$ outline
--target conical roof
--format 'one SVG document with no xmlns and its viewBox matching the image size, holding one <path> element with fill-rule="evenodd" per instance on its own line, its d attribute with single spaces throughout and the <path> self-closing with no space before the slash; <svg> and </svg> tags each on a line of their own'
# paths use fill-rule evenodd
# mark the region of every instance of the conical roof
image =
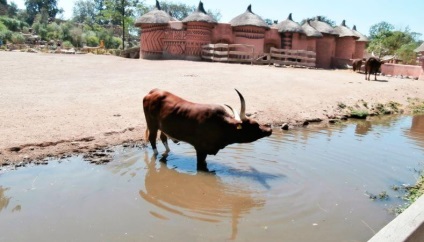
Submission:
<svg viewBox="0 0 424 242">
<path fill-rule="evenodd" d="M 328 24 L 324 22 L 320 21 L 320 17 L 316 17 L 318 18 L 310 22 L 310 25 L 321 33 L 326 34 L 334 35 L 338 35 L 334 29 L 333 27 L 332 27 Z"/>
<path fill-rule="evenodd" d="M 346 26 L 346 22 L 344 19 L 341 24 L 341 25 L 335 27 L 334 29 L 339 36 L 340 37 L 353 37 L 357 39 L 359 39 L 359 37 L 350 29 Z"/>
<path fill-rule="evenodd" d="M 302 28 L 307 37 L 315 37 L 319 38 L 324 36 L 317 30 L 310 25 L 310 20 L 307 20 L 302 26 Z"/>
<path fill-rule="evenodd" d="M 141 26 L 141 24 L 167 24 L 170 20 L 171 22 L 172 18 L 169 14 L 162 10 L 158 1 L 159 0 L 156 0 L 156 8 L 151 11 L 143 15 L 139 18 L 136 20 L 135 25 L 137 27 Z"/>
<path fill-rule="evenodd" d="M 418 48 L 413 51 L 417 52 L 424 52 L 424 43 L 422 43 Z"/>
<path fill-rule="evenodd" d="M 354 25 L 352 31 L 360 38 L 356 41 L 361 42 L 367 42 L 369 41 L 367 37 L 356 30 L 356 25 Z"/>
<path fill-rule="evenodd" d="M 203 4 L 200 0 L 197 10 L 182 20 L 182 22 L 201 22 L 216 23 L 216 21 L 214 18 L 207 14 L 203 6 Z"/>
<path fill-rule="evenodd" d="M 304 31 L 300 25 L 296 22 L 294 22 L 292 18 L 292 14 L 290 13 L 287 19 L 283 21 L 280 22 L 277 26 L 278 32 L 283 33 L 287 32 L 296 33 L 304 33 Z"/>
<path fill-rule="evenodd" d="M 231 26 L 235 27 L 238 26 L 252 26 L 263 27 L 268 29 L 269 27 L 265 21 L 259 16 L 255 14 L 252 12 L 251 5 L 249 5 L 245 13 L 242 14 L 234 18 L 230 21 Z"/>
</svg>

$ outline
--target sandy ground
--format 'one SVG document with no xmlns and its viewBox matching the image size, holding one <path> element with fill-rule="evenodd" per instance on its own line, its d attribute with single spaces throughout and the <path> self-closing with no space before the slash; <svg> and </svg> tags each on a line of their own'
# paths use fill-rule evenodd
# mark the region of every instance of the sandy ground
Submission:
<svg viewBox="0 0 424 242">
<path fill-rule="evenodd" d="M 338 107 L 339 102 L 353 107 L 360 100 L 364 100 L 369 106 L 394 101 L 406 106 L 409 98 L 424 98 L 424 81 L 383 77 L 378 77 L 379 81 L 364 81 L 364 75 L 347 70 L 312 70 L 296 68 L 279 68 L 271 66 L 262 66 L 184 61 L 154 61 L 127 59 L 111 56 L 38 54 L 13 52 L 0 52 L 0 164 L 8 164 L 51 156 L 59 156 L 83 152 L 96 148 L 136 141 L 141 141 L 144 137 L 145 123 L 142 107 L 142 98 L 153 88 L 165 89 L 193 102 L 227 104 L 239 108 L 239 100 L 234 88 L 242 92 L 247 102 L 247 112 L 263 123 L 271 123 L 277 126 L 283 123 L 298 124 L 306 120 L 319 118 L 325 121 L 346 112 Z"/>
</svg>

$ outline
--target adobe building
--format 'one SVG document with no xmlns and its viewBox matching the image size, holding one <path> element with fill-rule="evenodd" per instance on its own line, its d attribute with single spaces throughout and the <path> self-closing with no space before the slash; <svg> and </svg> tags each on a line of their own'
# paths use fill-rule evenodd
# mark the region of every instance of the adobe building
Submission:
<svg viewBox="0 0 424 242">
<path fill-rule="evenodd" d="M 352 30 L 347 27 L 344 19 L 341 24 L 334 29 L 338 36 L 336 39 L 336 44 L 335 55 L 332 59 L 332 66 L 338 68 L 344 68 L 347 64 L 351 64 L 350 60 L 354 58 L 355 51 L 356 47 L 356 42 L 359 38 Z"/>
<path fill-rule="evenodd" d="M 292 18 L 291 12 L 286 20 L 282 21 L 276 26 L 280 34 L 281 40 L 281 49 L 306 50 L 307 48 L 307 44 L 306 35 L 302 27 L 298 23 L 294 22 Z"/>
<path fill-rule="evenodd" d="M 365 52 L 367 42 L 369 42 L 368 38 L 364 35 L 357 31 L 356 26 L 357 25 L 354 25 L 352 30 L 354 33 L 358 38 L 356 41 L 355 50 L 353 57 L 353 59 L 361 59 L 363 58 L 364 50 Z"/>
<path fill-rule="evenodd" d="M 137 19 L 135 25 L 141 29 L 140 46 L 140 58 L 147 59 L 178 59 L 201 60 L 202 45 L 219 43 L 232 44 L 241 44 L 253 46 L 254 58 L 260 58 L 270 52 L 271 47 L 279 49 L 306 50 L 316 52 L 316 67 L 325 69 L 337 67 L 339 62 L 348 63 L 353 59 L 362 58 L 367 40 L 365 36 L 348 28 L 344 23 L 336 28 L 332 27 L 318 18 L 307 22 L 301 26 L 292 19 L 292 14 L 285 20 L 273 26 L 269 26 L 261 17 L 252 11 L 253 6 L 249 5 L 246 11 L 232 19 L 229 23 L 218 23 L 206 13 L 202 2 L 200 2 L 197 10 L 181 21 L 176 20 L 160 8 L 159 2 L 156 0 L 156 8 Z"/>
</svg>

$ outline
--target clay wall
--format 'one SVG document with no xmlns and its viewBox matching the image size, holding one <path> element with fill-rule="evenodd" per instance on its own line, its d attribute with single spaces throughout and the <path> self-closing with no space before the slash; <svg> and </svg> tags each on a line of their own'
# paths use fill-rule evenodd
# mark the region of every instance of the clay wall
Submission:
<svg viewBox="0 0 424 242">
<path fill-rule="evenodd" d="M 140 51 L 140 57 L 144 59 L 159 59 L 163 58 L 163 48 L 164 44 L 163 43 L 165 32 L 169 25 L 147 24 L 141 26 L 142 32 L 141 36 Z"/>
<path fill-rule="evenodd" d="M 405 77 L 408 76 L 408 77 L 424 79 L 424 73 L 423 66 L 404 65 L 398 64 L 393 64 L 389 63 L 391 64 L 383 64 L 381 67 L 381 71 L 384 75 L 399 76 L 401 75 Z"/>
<path fill-rule="evenodd" d="M 233 28 L 234 36 L 234 43 L 236 44 L 240 44 L 253 45 L 254 47 L 254 56 L 257 57 L 263 54 L 264 53 L 265 29 L 260 27 L 248 26 L 243 26 L 239 27 L 235 27 Z"/>
<path fill-rule="evenodd" d="M 362 42 L 362 41 L 360 42 L 356 41 L 355 46 L 355 51 L 353 57 L 353 59 L 362 59 L 363 57 L 364 52 L 366 48 L 366 42 Z"/>
<path fill-rule="evenodd" d="M 221 43 L 232 44 L 234 43 L 234 39 L 233 32 L 231 24 L 219 23 L 213 28 L 212 33 L 212 43 L 216 44 L 217 43 Z"/>
<path fill-rule="evenodd" d="M 264 49 L 264 53 L 270 53 L 270 48 L 272 47 L 277 48 L 281 48 L 281 39 L 280 34 L 279 34 L 277 29 L 272 28 L 272 29 L 269 30 L 265 32 L 265 39 L 264 43 L 265 43 Z"/>
<path fill-rule="evenodd" d="M 308 45 L 308 41 L 306 35 L 297 33 L 293 33 L 292 44 L 292 49 L 295 50 L 307 50 Z"/>
<path fill-rule="evenodd" d="M 185 54 L 187 59 L 191 59 L 195 60 L 197 59 L 201 59 L 202 46 L 206 44 L 210 44 L 212 41 L 212 30 L 214 25 L 209 23 L 203 22 L 188 22 L 186 29 L 186 41 Z"/>
<path fill-rule="evenodd" d="M 335 54 L 336 37 L 333 35 L 323 34 L 324 35 L 323 37 L 316 40 L 316 67 L 320 68 L 329 69 L 332 67 L 332 58 Z"/>
<path fill-rule="evenodd" d="M 169 23 L 169 27 L 165 30 L 163 43 L 164 41 L 164 47 L 163 57 L 166 59 L 185 59 L 186 37 L 186 32 L 184 29 L 183 23 L 179 21 L 173 21 Z"/>
<path fill-rule="evenodd" d="M 336 40 L 336 47 L 335 56 L 336 58 L 345 59 L 352 59 L 354 55 L 356 44 L 356 40 L 352 37 L 338 37 Z"/>
</svg>

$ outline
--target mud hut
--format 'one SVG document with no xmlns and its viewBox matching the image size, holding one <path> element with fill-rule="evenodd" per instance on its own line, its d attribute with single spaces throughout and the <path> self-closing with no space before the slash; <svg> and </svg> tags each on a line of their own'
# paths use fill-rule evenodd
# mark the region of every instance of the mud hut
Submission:
<svg viewBox="0 0 424 242">
<path fill-rule="evenodd" d="M 344 68 L 347 64 L 351 64 L 352 60 L 354 56 L 356 45 L 356 40 L 360 38 L 350 29 L 346 26 L 346 22 L 344 19 L 341 24 L 335 27 L 334 29 L 338 35 L 338 37 L 336 40 L 336 47 L 335 56 L 332 62 L 332 66 L 338 68 Z"/>
<path fill-rule="evenodd" d="M 202 2 L 200 0 L 197 10 L 182 20 L 186 27 L 186 43 L 185 54 L 187 59 L 197 60 L 201 60 L 202 45 L 208 44 L 212 42 L 212 31 L 214 27 L 217 23 L 215 19 L 211 16 L 207 14 L 205 10 Z"/>
<path fill-rule="evenodd" d="M 252 12 L 252 8 L 250 4 L 247 9 L 243 14 L 239 15 L 231 20 L 230 23 L 233 29 L 234 39 L 235 43 L 239 44 L 254 45 L 254 55 L 258 56 L 264 53 L 265 37 L 265 32 L 270 29 L 266 22 L 259 16 Z"/>
<path fill-rule="evenodd" d="M 359 59 L 363 58 L 364 52 L 365 51 L 367 42 L 369 41 L 367 37 L 356 30 L 356 25 L 354 25 L 352 30 L 356 35 L 359 38 L 356 40 L 355 51 L 353 57 L 353 59 Z"/>
<path fill-rule="evenodd" d="M 318 16 L 314 21 L 310 21 L 310 25 L 322 34 L 324 37 L 317 39 L 316 48 L 316 66 L 319 68 L 323 68 L 328 69 L 332 67 L 332 57 L 335 56 L 336 44 L 336 39 L 338 35 L 334 28 L 327 23 L 321 21 L 321 17 Z"/>
<path fill-rule="evenodd" d="M 322 38 L 323 36 L 321 33 L 310 25 L 310 20 L 307 20 L 302 26 L 302 28 L 306 36 L 306 41 L 307 43 L 306 50 L 316 52 L 317 50 L 316 46 L 317 40 L 317 38 Z"/>
<path fill-rule="evenodd" d="M 171 16 L 171 20 L 168 23 L 168 27 L 165 31 L 163 42 L 163 55 L 164 59 L 185 59 L 185 48 L 186 32 L 184 28 L 183 23 L 177 19 L 173 17 L 171 11 L 168 10 L 167 13 Z"/>
<path fill-rule="evenodd" d="M 140 42 L 140 57 L 144 59 L 159 59 L 163 58 L 164 36 L 169 23 L 173 18 L 166 12 L 162 10 L 158 1 L 156 1 L 156 7 L 151 11 L 143 15 L 138 19 L 136 20 L 135 25 L 136 27 L 140 27 L 142 31 Z"/>
<path fill-rule="evenodd" d="M 281 48 L 283 49 L 306 50 L 307 46 L 307 42 L 305 33 L 301 25 L 294 21 L 293 21 L 292 17 L 292 13 L 290 13 L 286 20 L 281 21 L 277 26 L 276 26 L 281 37 Z"/>
</svg>

